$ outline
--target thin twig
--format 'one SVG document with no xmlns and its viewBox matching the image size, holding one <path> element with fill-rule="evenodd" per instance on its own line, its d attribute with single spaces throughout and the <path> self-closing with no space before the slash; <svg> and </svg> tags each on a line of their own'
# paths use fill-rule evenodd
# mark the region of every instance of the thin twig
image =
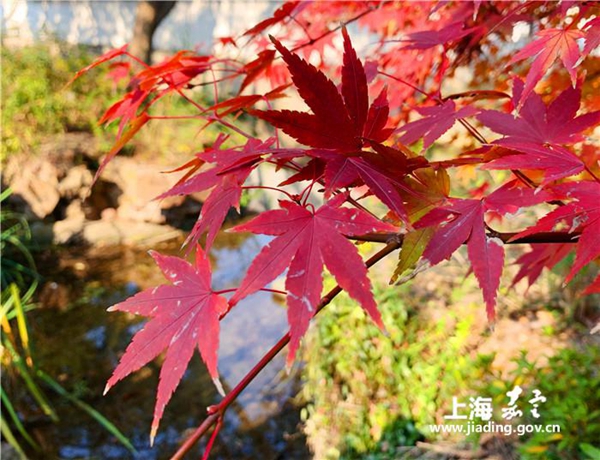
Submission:
<svg viewBox="0 0 600 460">
<path fill-rule="evenodd" d="M 313 45 L 315 43 L 331 34 L 336 32 L 346 26 L 360 19 L 370 13 L 380 8 L 383 3 L 379 3 L 377 6 L 371 7 L 352 18 L 342 23 L 336 27 L 327 31 L 316 37 L 302 44 L 297 46 L 290 51 L 295 52 L 307 46 Z"/>
</svg>

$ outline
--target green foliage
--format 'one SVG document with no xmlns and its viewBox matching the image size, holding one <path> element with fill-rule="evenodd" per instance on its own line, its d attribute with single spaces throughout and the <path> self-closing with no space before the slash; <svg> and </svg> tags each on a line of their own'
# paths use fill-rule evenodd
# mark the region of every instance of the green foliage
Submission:
<svg viewBox="0 0 600 460">
<path fill-rule="evenodd" d="M 491 361 L 487 356 L 472 358 L 467 352 L 467 341 L 473 321 L 471 317 L 458 317 L 450 313 L 439 321 L 424 320 L 420 311 L 402 299 L 410 297 L 405 289 L 396 290 L 383 287 L 376 289 L 376 297 L 388 334 L 384 336 L 365 316 L 363 310 L 344 296 L 340 296 L 316 322 L 315 329 L 307 348 L 304 395 L 311 402 L 305 413 L 309 438 L 313 445 L 321 443 L 329 447 L 319 454 L 329 458 L 355 458 L 369 454 L 369 458 L 394 458 L 394 450 L 402 446 L 414 445 L 423 435 L 428 424 L 443 422 L 443 415 L 451 412 L 452 397 L 468 393 L 472 382 L 479 379 L 488 372 Z"/>
<path fill-rule="evenodd" d="M 100 133 L 96 121 L 114 97 L 112 84 L 107 78 L 81 79 L 68 88 L 63 88 L 74 74 L 91 60 L 90 55 L 83 48 L 54 43 L 35 45 L 13 50 L 4 47 L 1 51 L 2 64 L 2 159 L 11 154 L 18 152 L 30 153 L 46 136 L 67 131 L 90 131 Z"/>
<path fill-rule="evenodd" d="M 27 293 L 23 296 L 28 300 L 37 286 L 37 272 L 35 268 L 35 264 L 28 244 L 31 238 L 29 226 L 25 217 L 4 207 L 0 211 L 0 223 L 1 227 L 0 238 L 1 268 L 0 272 L 1 282 L 1 290 L 4 291 L 12 284 L 22 287 L 28 286 Z M 0 195 L 0 204 L 2 204 L 12 193 L 10 188 L 6 188 Z"/>
<path fill-rule="evenodd" d="M 600 449 L 593 446 L 593 445 L 587 443 L 583 443 L 579 446 L 581 450 L 587 457 L 587 458 L 594 459 L 600 458 Z"/>
<path fill-rule="evenodd" d="M 480 389 L 480 394 L 492 396 L 497 405 L 506 404 L 506 393 L 518 385 L 524 390 L 520 400 L 528 400 L 534 389 L 538 389 L 547 400 L 539 405 L 538 410 L 540 417 L 536 418 L 531 415 L 528 407 L 522 407 L 523 417 L 519 420 L 515 420 L 514 424 L 559 425 L 560 433 L 553 434 L 543 433 L 535 433 L 519 437 L 521 458 L 525 460 L 534 460 L 547 459 L 552 460 L 588 458 L 582 454 L 587 454 L 600 447 L 600 377 L 598 369 L 600 358 L 600 350 L 597 345 L 589 345 L 581 350 L 570 348 L 563 349 L 549 359 L 547 365 L 540 367 L 534 362 L 528 360 L 523 356 L 515 360 L 517 366 L 510 380 L 498 378 L 488 382 L 485 388 Z"/>
<path fill-rule="evenodd" d="M 76 72 L 93 61 L 94 55 L 83 46 L 77 47 L 58 42 L 47 44 L 38 44 L 18 49 L 2 48 L 1 53 L 3 68 L 1 73 L 2 85 L 2 149 L 0 157 L 3 162 L 9 155 L 20 152 L 31 154 L 46 139 L 53 135 L 74 131 L 92 132 L 100 141 L 100 148 L 107 151 L 112 146 L 118 123 L 111 124 L 109 129 L 101 127 L 96 123 L 106 109 L 118 100 L 118 88 L 108 74 L 110 67 L 104 66 L 91 70 L 95 75 L 78 79 L 69 86 L 65 86 Z M 181 155 L 196 152 L 202 139 L 215 139 L 225 128 L 213 123 L 204 130 L 200 129 L 203 124 L 194 119 L 164 119 L 157 123 L 151 123 L 145 128 L 143 138 L 136 139 L 136 145 L 152 156 L 161 155 L 178 162 Z M 167 97 L 154 104 L 152 111 L 153 115 L 178 117 L 189 116 L 189 104 L 180 98 Z M 199 91 L 196 95 L 201 105 L 207 106 L 212 104 L 208 91 Z M 235 132 L 232 136 L 233 146 L 242 143 L 244 139 Z M 119 87 L 126 83 L 126 79 L 119 83 Z"/>
</svg>

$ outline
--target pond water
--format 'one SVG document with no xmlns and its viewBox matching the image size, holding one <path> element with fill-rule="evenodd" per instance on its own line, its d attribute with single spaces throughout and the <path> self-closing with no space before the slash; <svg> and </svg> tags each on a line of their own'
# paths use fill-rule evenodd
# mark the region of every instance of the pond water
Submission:
<svg viewBox="0 0 600 460">
<path fill-rule="evenodd" d="M 45 451 L 39 458 L 84 459 L 168 459 L 206 415 L 206 407 L 221 400 L 197 352 L 166 410 L 153 449 L 148 442 L 160 366 L 160 358 L 116 385 L 106 396 L 102 397 L 104 387 L 133 334 L 143 326 L 144 319 L 123 313 L 107 313 L 106 308 L 140 290 L 164 283 L 164 279 L 145 248 L 114 247 L 103 249 L 63 249 L 39 266 L 46 282 L 40 294 L 41 307 L 30 315 L 37 365 L 106 416 L 131 440 L 138 452 L 134 456 L 86 414 L 64 400 L 53 399 L 61 421 L 52 423 L 42 418 L 29 429 Z M 299 407 L 293 402 L 299 386 L 299 373 L 297 367 L 288 375 L 285 371 L 285 355 L 276 358 L 246 390 L 226 414 L 225 423 L 214 447 L 212 458 L 252 459 L 301 458 L 309 457 L 299 425 Z M 283 299 L 271 293 L 260 293 L 240 303 L 222 322 L 219 357 L 219 369 L 225 389 L 232 388 L 288 328 Z M 239 283 L 253 257 L 267 241 L 266 237 L 222 233 L 210 254 L 214 270 L 213 287 L 218 290 L 234 287 Z M 173 241 L 152 247 L 159 252 L 180 255 L 180 241 Z M 200 459 L 205 439 L 187 457 Z"/>
</svg>

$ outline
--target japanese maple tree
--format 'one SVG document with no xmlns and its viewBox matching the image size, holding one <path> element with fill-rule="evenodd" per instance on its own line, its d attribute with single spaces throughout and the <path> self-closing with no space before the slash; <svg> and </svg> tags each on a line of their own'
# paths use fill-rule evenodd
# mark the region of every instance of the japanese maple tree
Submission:
<svg viewBox="0 0 600 460">
<path fill-rule="evenodd" d="M 151 253 L 170 284 L 146 290 L 110 308 L 149 317 L 147 324 L 136 334 L 107 385 L 107 389 L 166 350 L 151 431 L 154 437 L 164 410 L 196 347 L 217 383 L 219 320 L 241 308 L 239 301 L 263 289 L 284 272 L 289 331 L 222 401 L 209 409 L 209 415 L 173 458 L 180 458 L 215 424 L 207 455 L 229 405 L 270 360 L 289 343 L 288 364 L 292 361 L 312 318 L 342 290 L 363 307 L 377 325 L 384 328 L 373 294 L 367 269 L 400 248 L 398 267 L 391 276 L 393 283 L 401 282 L 449 258 L 465 244 L 470 267 L 481 290 L 489 322 L 494 321 L 507 244 L 531 244 L 531 249 L 514 261 L 520 267 L 513 284 L 525 278 L 531 283 L 571 253 L 576 254 L 565 283 L 600 260 L 600 170 L 597 133 L 600 120 L 598 56 L 600 7 L 594 2 L 481 1 L 465 2 L 285 2 L 269 17 L 238 37 L 222 37 L 217 52 L 206 56 L 183 50 L 155 65 L 147 66 L 131 77 L 125 95 L 105 112 L 101 123 L 119 122 L 117 140 L 100 165 L 98 172 L 146 125 L 166 118 L 157 102 L 168 96 L 181 98 L 189 104 L 189 119 L 197 120 L 200 129 L 216 123 L 231 134 L 201 141 L 210 146 L 181 162 L 179 183 L 158 198 L 210 190 L 180 258 Z M 289 171 L 284 183 L 260 185 L 281 192 L 278 208 L 263 212 L 232 230 L 274 236 L 255 258 L 238 288 L 229 297 L 212 289 L 207 254 L 231 208 L 238 208 L 252 173 L 260 167 Z M 133 56 L 124 47 L 108 52 L 76 75 L 108 61 L 118 62 L 120 79 Z M 536 205 L 547 211 L 533 213 L 528 229 L 506 217 Z M 260 138 L 245 130 L 251 120 L 261 120 L 272 127 L 272 137 Z M 384 246 L 364 261 L 354 241 L 370 241 Z M 292 95 L 304 101 L 305 110 L 278 109 L 278 100 Z M 323 295 L 323 275 L 325 267 L 338 285 Z M 205 88 L 212 88 L 213 104 L 199 102 Z M 600 292 L 598 276 L 581 295 Z M 477 184 L 461 181 L 461 172 L 476 173 Z M 367 37 L 367 46 L 355 48 L 351 37 Z M 529 32 L 520 41 L 514 38 L 523 29 Z M 185 260 L 195 252 L 194 265 Z M 445 149 L 437 148 L 443 135 Z"/>
</svg>

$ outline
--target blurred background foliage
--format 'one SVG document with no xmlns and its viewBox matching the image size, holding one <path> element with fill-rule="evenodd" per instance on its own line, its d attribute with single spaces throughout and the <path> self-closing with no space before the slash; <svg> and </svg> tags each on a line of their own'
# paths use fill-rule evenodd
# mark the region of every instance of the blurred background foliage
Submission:
<svg viewBox="0 0 600 460">
<path fill-rule="evenodd" d="M 540 419 L 536 418 L 526 409 L 519 423 L 524 424 L 560 425 L 561 432 L 555 434 L 533 433 L 520 439 L 519 454 L 525 460 L 544 459 L 557 460 L 564 459 L 599 458 L 594 453 L 592 444 L 597 443 L 600 438 L 600 379 L 597 365 L 600 361 L 600 350 L 597 345 L 581 345 L 576 347 L 562 349 L 549 359 L 545 365 L 540 366 L 537 362 L 527 359 L 525 351 L 514 360 L 517 366 L 508 380 L 499 375 L 489 376 L 481 380 L 478 390 L 480 394 L 490 395 L 499 405 L 506 400 L 506 393 L 519 385 L 523 390 L 522 399 L 529 399 L 533 394 L 533 390 L 539 390 L 546 399 L 538 408 Z"/>
<path fill-rule="evenodd" d="M 33 154 L 42 141 L 53 135 L 71 131 L 87 131 L 101 137 L 105 136 L 104 130 L 98 126 L 97 121 L 108 105 L 117 100 L 118 94 L 112 82 L 103 76 L 108 72 L 104 69 L 95 70 L 94 78 L 78 80 L 68 88 L 64 87 L 76 72 L 88 64 L 93 58 L 93 54 L 87 48 L 64 44 L 55 40 L 16 49 L 2 47 L 1 53 L 2 63 L 2 158 L 17 152 L 22 153 Z"/>
<path fill-rule="evenodd" d="M 307 404 L 302 413 L 309 442 L 317 458 L 338 459 L 368 458 L 376 460 L 420 457 L 425 452 L 410 449 L 419 441 L 462 446 L 464 456 L 491 442 L 484 452 L 499 454 L 498 458 L 549 459 L 576 459 L 595 458 L 600 437 L 600 377 L 598 367 L 600 352 L 597 343 L 585 339 L 563 344 L 563 349 L 542 351 L 542 359 L 528 359 L 525 351 L 512 357 L 511 372 L 494 365 L 495 352 L 486 353 L 474 331 L 478 318 L 464 309 L 450 308 L 437 314 L 437 320 L 432 321 L 431 315 L 435 314 L 410 283 L 394 290 L 380 282 L 376 289 L 376 297 L 388 335 L 383 335 L 358 306 L 345 295 L 339 296 L 317 320 L 306 348 L 303 397 Z M 562 432 L 555 434 L 536 433 L 520 436 L 499 434 L 491 439 L 478 434 L 470 436 L 431 432 L 429 424 L 464 423 L 444 420 L 444 415 L 452 414 L 452 397 L 464 403 L 477 396 L 493 398 L 495 423 L 559 425 Z M 508 422 L 502 418 L 500 409 L 508 403 L 507 392 L 520 385 L 524 391 L 520 399 L 524 416 Z M 546 328 L 541 333 L 557 336 L 568 328 L 587 333 L 575 320 L 570 310 L 566 309 L 555 315 L 558 326 Z M 534 419 L 525 408 L 533 388 L 540 390 L 548 399 L 539 409 L 541 419 Z M 468 302 L 472 289 L 466 283 L 452 289 L 449 302 L 453 305 Z M 460 453 L 453 446 L 438 458 L 452 458 Z M 544 309 L 553 310 L 552 301 L 546 303 Z M 494 347 L 503 348 L 501 341 Z"/>
<path fill-rule="evenodd" d="M 1 75 L 2 89 L 2 161 L 14 153 L 35 154 L 43 143 L 60 134 L 71 132 L 91 132 L 98 141 L 100 150 L 109 151 L 117 131 L 117 125 L 99 126 L 98 121 L 106 109 L 118 100 L 127 82 L 127 70 L 109 64 L 93 69 L 85 78 L 81 78 L 66 86 L 76 72 L 93 61 L 95 53 L 89 47 L 69 45 L 63 42 L 52 40 L 20 48 L 1 47 L 2 69 Z M 150 123 L 143 135 L 133 143 L 140 153 L 169 160 L 184 158 L 197 151 L 193 146 L 197 144 L 200 124 L 196 121 L 178 119 Z M 166 97 L 154 106 L 153 114 L 167 116 L 190 115 L 188 103 L 177 97 Z M 212 123 L 201 138 L 213 139 L 225 129 Z M 203 104 L 209 104 L 208 91 L 199 91 L 198 97 Z M 127 145 L 122 154 L 132 153 L 132 145 Z M 233 140 L 241 140 L 241 136 L 234 134 Z"/>
<path fill-rule="evenodd" d="M 429 437 L 427 428 L 429 424 L 442 423 L 444 413 L 450 413 L 452 397 L 465 397 L 490 370 L 490 357 L 481 355 L 473 359 L 468 353 L 468 341 L 474 318 L 469 316 L 460 318 L 452 314 L 435 323 L 423 321 L 417 306 L 406 301 L 408 289 L 397 290 L 379 286 L 376 290 L 376 296 L 388 334 L 384 335 L 365 315 L 362 309 L 344 295 L 338 298 L 319 319 L 307 348 L 304 395 L 310 402 L 305 412 L 309 437 L 325 458 L 360 458 L 368 453 L 371 458 L 393 458 L 397 447 L 410 446 Z"/>
</svg>

